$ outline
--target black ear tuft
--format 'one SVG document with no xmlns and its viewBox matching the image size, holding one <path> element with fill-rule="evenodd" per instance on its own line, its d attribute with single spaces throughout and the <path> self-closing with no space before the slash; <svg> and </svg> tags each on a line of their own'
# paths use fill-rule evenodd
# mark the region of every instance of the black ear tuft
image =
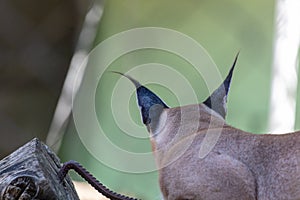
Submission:
<svg viewBox="0 0 300 200">
<path fill-rule="evenodd" d="M 236 56 L 233 64 L 226 78 L 223 82 L 211 95 L 211 96 L 206 99 L 203 103 L 210 108 L 218 113 L 225 119 L 226 113 L 226 109 L 227 97 L 230 87 L 230 85 L 234 69 L 235 66 L 239 55 L 239 51 Z"/>
<path fill-rule="evenodd" d="M 150 90 L 147 88 L 143 86 L 137 81 L 131 77 L 122 73 L 114 71 L 111 72 L 113 72 L 121 75 L 127 78 L 135 85 L 137 94 L 138 104 L 140 108 L 141 113 L 143 122 L 145 125 L 149 125 L 151 123 L 151 119 L 150 110 L 153 106 L 159 105 L 162 108 L 168 108 L 168 106 L 155 94 Z"/>
</svg>

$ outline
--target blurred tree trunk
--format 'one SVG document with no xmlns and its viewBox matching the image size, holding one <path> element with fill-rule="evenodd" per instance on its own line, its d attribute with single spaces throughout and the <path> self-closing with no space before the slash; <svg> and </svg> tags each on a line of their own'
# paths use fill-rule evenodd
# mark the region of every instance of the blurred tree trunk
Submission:
<svg viewBox="0 0 300 200">
<path fill-rule="evenodd" d="M 54 151 L 58 151 L 62 141 L 64 133 L 71 116 L 70 116 L 72 108 L 72 99 L 75 95 L 81 83 L 84 74 L 87 61 L 88 55 L 92 49 L 93 45 L 96 35 L 98 24 L 101 18 L 103 11 L 103 0 L 96 0 L 86 14 L 84 21 L 78 40 L 74 54 L 72 57 L 69 69 L 65 79 L 61 94 L 58 101 L 51 124 L 47 137 L 46 142 L 48 146 L 51 146 Z"/>
<path fill-rule="evenodd" d="M 275 34 L 274 47 L 272 73 L 271 96 L 269 119 L 269 130 L 273 133 L 281 133 L 293 131 L 295 125 L 296 105 L 297 88 L 298 54 L 300 38 L 300 0 L 277 0 L 275 19 Z"/>
<path fill-rule="evenodd" d="M 34 0 L 21 1 L 13 0 L 0 1 L 0 96 L 0 158 L 8 154 L 17 147 L 34 137 L 44 140 L 46 137 L 59 95 L 73 54 L 86 12 L 90 6 L 91 1 L 79 0 L 74 1 L 72 0 L 59 1 L 47 0 L 42 1 Z"/>
</svg>

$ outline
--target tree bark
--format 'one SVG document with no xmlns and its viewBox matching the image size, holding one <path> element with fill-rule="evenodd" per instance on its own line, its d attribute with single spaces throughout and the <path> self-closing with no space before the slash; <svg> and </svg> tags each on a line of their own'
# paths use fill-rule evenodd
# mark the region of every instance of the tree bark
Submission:
<svg viewBox="0 0 300 200">
<path fill-rule="evenodd" d="M 61 166 L 59 159 L 49 148 L 37 139 L 34 139 L 18 149 L 7 157 L 0 161 L 0 199 L 5 200 L 19 200 L 32 199 L 39 200 L 43 199 L 52 200 L 60 199 L 69 200 L 80 200 L 75 190 L 71 179 L 67 176 L 62 182 L 59 180 L 58 173 Z"/>
</svg>

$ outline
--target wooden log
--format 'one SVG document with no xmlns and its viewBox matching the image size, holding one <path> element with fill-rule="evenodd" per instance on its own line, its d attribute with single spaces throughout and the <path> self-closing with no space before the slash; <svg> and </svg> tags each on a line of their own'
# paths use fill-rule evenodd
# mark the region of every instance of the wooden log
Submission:
<svg viewBox="0 0 300 200">
<path fill-rule="evenodd" d="M 51 200 L 80 200 L 76 192 L 69 176 L 67 176 L 61 183 L 58 176 L 58 172 L 61 167 L 59 159 L 51 150 L 51 149 L 35 138 L 2 160 L 0 162 L 0 200 L 25 200 L 29 199 L 40 200 L 44 199 Z"/>
</svg>

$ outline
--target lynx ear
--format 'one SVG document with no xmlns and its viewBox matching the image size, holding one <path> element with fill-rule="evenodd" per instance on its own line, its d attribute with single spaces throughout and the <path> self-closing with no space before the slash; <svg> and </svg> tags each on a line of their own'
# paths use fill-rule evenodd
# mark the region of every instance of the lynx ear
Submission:
<svg viewBox="0 0 300 200">
<path fill-rule="evenodd" d="M 211 96 L 206 99 L 203 103 L 210 108 L 218 113 L 225 119 L 226 114 L 227 110 L 227 98 L 228 92 L 230 88 L 230 85 L 233 72 L 235 66 L 239 55 L 239 53 L 238 53 L 235 58 L 234 62 L 226 78 L 222 84 L 211 94 Z"/>
<path fill-rule="evenodd" d="M 117 73 L 127 78 L 134 84 L 136 88 L 138 104 L 140 108 L 142 119 L 144 124 L 147 126 L 152 122 L 156 122 L 158 117 L 160 116 L 160 114 L 164 108 L 168 108 L 168 106 L 155 94 L 150 90 L 147 88 L 143 86 L 137 81 L 131 77 L 122 73 L 114 71 L 112 72 Z M 154 119 L 151 118 L 156 118 Z"/>
</svg>

